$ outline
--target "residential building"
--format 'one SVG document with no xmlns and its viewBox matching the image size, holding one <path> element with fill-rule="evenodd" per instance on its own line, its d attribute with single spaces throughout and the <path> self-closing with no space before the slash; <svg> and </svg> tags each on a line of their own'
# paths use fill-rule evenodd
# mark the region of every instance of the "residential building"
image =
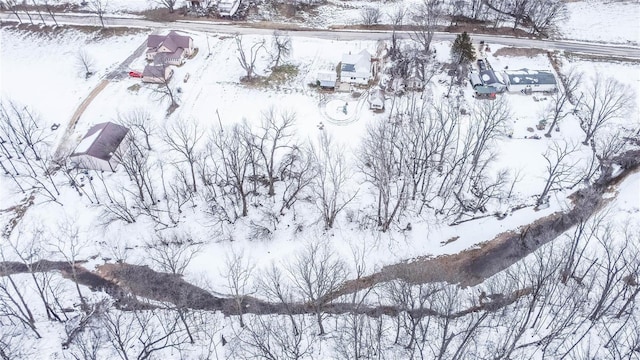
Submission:
<svg viewBox="0 0 640 360">
<path fill-rule="evenodd" d="M 553 91 L 557 90 L 557 81 L 552 71 L 546 70 L 537 70 L 522 69 L 518 70 L 503 70 L 503 77 L 509 92 L 525 92 L 523 93 L 536 92 Z"/>
<path fill-rule="evenodd" d="M 92 126 L 70 156 L 71 160 L 80 168 L 106 171 L 108 170 L 115 171 L 118 164 L 117 158 L 115 155 L 129 131 L 129 129 L 120 125 L 109 122 L 105 122 Z"/>
</svg>

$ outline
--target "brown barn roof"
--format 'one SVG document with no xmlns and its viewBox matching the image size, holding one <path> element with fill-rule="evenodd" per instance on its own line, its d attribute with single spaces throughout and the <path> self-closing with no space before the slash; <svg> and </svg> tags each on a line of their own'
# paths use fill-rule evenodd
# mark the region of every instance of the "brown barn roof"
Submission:
<svg viewBox="0 0 640 360">
<path fill-rule="evenodd" d="M 89 130 L 71 156 L 86 155 L 106 161 L 110 160 L 116 150 L 127 134 L 129 129 L 120 125 L 109 122 L 105 122 L 93 126 Z"/>
<path fill-rule="evenodd" d="M 149 35 L 147 41 L 147 48 L 155 48 L 159 47 L 163 45 L 172 52 L 176 51 L 180 48 L 189 48 L 190 37 L 181 35 L 175 32 L 176 31 L 172 31 L 168 34 L 163 36 L 161 35 Z"/>
</svg>

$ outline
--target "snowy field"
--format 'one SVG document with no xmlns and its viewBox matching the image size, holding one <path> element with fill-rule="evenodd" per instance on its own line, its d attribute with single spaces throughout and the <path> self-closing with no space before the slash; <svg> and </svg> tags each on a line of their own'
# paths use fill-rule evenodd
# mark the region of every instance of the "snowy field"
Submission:
<svg viewBox="0 0 640 360">
<path fill-rule="evenodd" d="M 640 44 L 640 26 L 638 22 L 640 15 L 640 3 L 636 1 L 611 1 L 584 0 L 580 1 L 570 1 L 566 3 L 568 13 L 566 21 L 560 23 L 560 34 L 562 38 L 585 41 L 606 42 L 637 46 Z M 605 20 L 607 19 L 615 19 L 614 23 Z"/>
<path fill-rule="evenodd" d="M 367 274 L 384 266 L 421 256 L 455 254 L 553 213 L 570 207 L 569 189 L 552 193 L 550 208 L 534 210 L 535 197 L 544 185 L 545 162 L 542 155 L 554 142 L 576 144 L 578 150 L 572 155 L 575 162 L 585 164 L 591 155 L 590 147 L 578 145 L 584 136 L 574 115 L 565 117 L 551 138 L 543 137 L 544 131 L 534 130 L 550 103 L 549 97 L 517 94 L 498 95 L 510 108 L 509 126 L 511 137 L 502 137 L 494 143 L 495 159 L 488 171 L 493 174 L 504 168 L 520 175 L 520 181 L 515 184 L 511 203 L 491 204 L 494 211 L 508 211 L 506 218 L 499 220 L 492 216 L 451 226 L 434 216 L 408 216 L 384 233 L 366 221 L 367 213 L 372 211 L 372 190 L 355 170 L 345 187 L 358 195 L 339 216 L 333 229 L 325 230 L 315 206 L 304 200 L 271 223 L 268 216 L 278 205 L 278 199 L 261 198 L 250 203 L 250 216 L 238 219 L 234 224 L 217 224 L 206 214 L 204 202 L 190 201 L 180 214 L 176 231 L 187 231 L 201 247 L 186 269 L 184 279 L 218 293 L 228 293 L 228 280 L 222 277 L 225 261 L 233 253 L 243 253 L 258 271 L 265 271 L 270 264 L 284 265 L 312 239 L 322 239 L 343 258 L 350 258 L 353 248 L 366 253 Z M 321 94 L 310 86 L 318 70 L 335 67 L 344 53 L 366 49 L 376 54 L 377 42 L 342 42 L 295 37 L 292 41 L 292 52 L 289 62 L 298 67 L 299 73 L 287 83 L 265 87 L 251 87 L 238 83 L 244 73 L 237 60 L 236 45 L 234 38 L 211 34 L 191 33 L 199 53 L 175 71 L 171 84 L 175 87 L 179 107 L 167 116 L 168 101 L 159 97 L 157 85 L 142 84 L 134 78 L 110 81 L 85 110 L 66 147 L 72 149 L 92 125 L 107 121 L 114 121 L 136 109 L 144 109 L 155 123 L 156 131 L 151 157 L 157 182 L 159 164 L 163 161 L 167 168 L 185 166 L 162 140 L 164 130 L 181 121 L 190 121 L 206 136 L 245 121 L 253 128 L 259 127 L 261 114 L 270 109 L 296 114 L 295 142 L 317 144 L 321 132 L 330 135 L 351 169 L 358 169 L 356 156 L 367 128 L 375 122 L 388 121 L 391 112 L 375 113 L 349 94 Z M 91 35 L 68 29 L 50 38 L 28 34 L 5 27 L 0 30 L 2 45 L 0 56 L 0 81 L 3 97 L 31 109 L 48 129 L 53 124 L 63 124 L 48 138 L 52 145 L 57 145 L 62 132 L 78 105 L 104 77 L 144 42 L 146 33 L 96 39 Z M 55 178 L 61 193 L 56 204 L 38 195 L 12 234 L 14 239 L 39 232 L 54 234 L 65 224 L 73 224 L 84 239 L 91 239 L 79 250 L 78 259 L 92 259 L 85 267 L 118 261 L 155 267 L 145 244 L 152 241 L 159 224 L 143 217 L 135 223 L 116 222 L 103 227 L 103 213 L 92 195 L 80 195 L 59 171 Z M 563 69 L 574 67 L 590 78 L 598 74 L 614 77 L 634 90 L 637 99 L 640 83 L 640 65 L 629 63 L 610 64 L 568 59 L 563 61 Z M 622 224 L 638 214 L 637 192 L 640 177 L 636 174 L 622 184 L 617 199 L 610 205 Z M 494 56 L 489 52 L 488 59 L 494 69 L 553 69 L 546 56 Z M 432 104 L 444 103 L 449 76 L 439 68 L 427 93 Z M 325 116 L 331 111 L 322 107 L 339 102 L 357 108 L 348 124 L 334 124 Z M 2 177 L 1 208 L 6 209 L 21 202 L 24 197 L 7 177 Z M 95 60 L 96 73 L 86 80 L 73 61 L 79 48 L 84 48 Z M 469 114 L 459 117 L 464 125 L 470 123 L 473 110 L 483 102 L 473 98 L 473 90 L 468 85 L 462 89 L 460 101 Z M 37 345 L 34 354 L 52 354 L 51 359 L 63 356 L 57 347 L 56 328 L 49 326 L 45 337 L 56 340 Z M 94 174 L 103 177 L 105 186 L 116 188 L 132 182 L 120 168 L 116 173 Z M 254 239 L 253 223 L 270 224 L 274 228 L 264 239 Z M 448 62 L 450 43 L 436 43 L 437 61 Z M 639 124 L 638 110 L 614 124 L 633 126 Z M 256 73 L 265 76 L 269 58 L 263 53 L 256 63 Z M 317 358 L 336 358 L 335 352 L 314 348 Z M 129 67 L 141 71 L 147 62 L 140 56 Z M 46 259 L 65 260 L 51 246 Z M 245 47 L 264 38 L 244 36 Z M 13 212 L 5 211 L 0 218 L 4 228 Z M 511 212 L 507 209 L 516 203 L 525 204 L 525 208 Z M 78 174 L 87 192 L 90 185 L 85 176 Z M 409 101 L 411 95 L 406 95 L 397 102 Z M 411 222 L 411 231 L 405 231 L 406 222 Z M 64 287 L 65 294 L 76 290 Z M 394 101 L 389 95 L 387 107 Z"/>
<path fill-rule="evenodd" d="M 358 42 L 350 43 L 297 38 L 293 42 L 292 63 L 299 65 L 300 73 L 293 81 L 273 89 L 253 89 L 237 84 L 243 72 L 235 57 L 235 44 L 232 38 L 208 35 L 212 55 L 207 57 L 206 37 L 201 34 L 191 34 L 200 50 L 197 57 L 176 70 L 173 81 L 180 88 L 179 101 L 182 105 L 169 117 L 165 119 L 166 104 L 158 100 L 152 86 L 144 85 L 137 92 L 128 88 L 140 81 L 132 78 L 111 82 L 94 100 L 84 113 L 67 147 L 77 143 L 93 124 L 115 120 L 134 109 L 145 108 L 162 128 L 179 119 L 193 119 L 204 132 L 244 120 L 255 126 L 259 123 L 260 114 L 272 107 L 282 111 L 292 111 L 297 115 L 296 136 L 299 141 L 316 141 L 322 131 L 334 137 L 352 165 L 359 147 L 357 139 L 362 136 L 368 123 L 388 117 L 389 113 L 375 114 L 364 106 L 357 112 L 355 121 L 347 125 L 335 125 L 322 115 L 320 94 L 307 87 L 319 69 L 335 66 L 343 52 L 365 49 L 375 53 L 376 43 Z M 124 37 L 112 37 L 93 42 L 87 48 L 98 61 L 98 73 L 86 81 L 69 61 L 43 59 L 50 54 L 71 57 L 79 45 L 88 41 L 87 36 L 71 30 L 53 42 L 3 28 L 2 77 L 4 95 L 19 103 L 27 105 L 42 118 L 47 126 L 56 123 L 65 124 L 82 99 L 106 72 L 124 58 L 144 41 L 144 34 Z M 559 193 L 552 209 L 534 211 L 530 208 L 517 211 L 504 220 L 488 218 L 453 227 L 416 222 L 411 233 L 396 232 L 360 234 L 357 224 L 351 225 L 340 218 L 340 226 L 331 236 L 337 247 L 347 253 L 350 240 L 372 247 L 371 263 L 381 266 L 419 255 L 434 255 L 455 253 L 546 215 L 564 206 L 563 193 Z M 514 195 L 526 203 L 542 187 L 544 160 L 541 156 L 532 156 L 526 163 L 522 162 L 522 154 L 542 154 L 555 138 L 529 139 L 533 134 L 526 128 L 534 128 L 550 99 L 536 101 L 532 96 L 509 94 L 502 96 L 508 101 L 512 114 L 512 138 L 499 140 L 496 169 L 505 168 L 522 174 Z M 302 244 L 297 238 L 321 237 L 321 227 L 315 226 L 315 214 L 303 219 L 311 231 L 307 234 L 294 234 L 282 226 L 271 240 L 281 244 L 235 241 L 232 246 L 244 248 L 249 255 L 264 264 L 281 257 Z M 88 231 L 108 237 L 120 238 L 119 233 L 137 234 L 130 227 L 141 228 L 144 224 L 110 226 L 105 229 L 95 226 L 97 214 L 85 200 L 77 199 L 79 207 L 62 207 L 64 217 L 81 217 Z M 604 72 L 637 89 L 639 69 L 637 65 L 582 62 L 571 64 L 590 75 Z M 191 273 L 211 272 L 213 280 L 228 243 L 214 239 L 193 263 Z M 489 61 L 495 69 L 512 68 L 552 69 L 547 57 L 495 57 L 489 54 Z M 575 118 L 567 117 L 560 125 L 561 142 L 578 143 L 582 135 Z M 25 224 L 35 221 L 53 222 L 47 226 L 54 227 L 57 219 L 42 216 L 59 206 L 50 202 L 30 210 L 25 219 Z M 247 229 L 237 225 L 227 236 L 241 241 Z M 448 43 L 435 44 L 442 61 L 446 61 Z M 468 87 L 465 91 L 466 108 L 472 108 L 477 101 L 471 98 L 472 90 Z M 200 238 L 206 237 L 207 228 L 188 222 Z M 131 65 L 132 69 L 141 70 L 145 60 L 140 58 Z M 432 90 L 435 101 L 442 96 L 443 89 L 436 86 Z M 440 73 L 432 83 L 448 80 L 446 74 Z M 439 243 L 458 235 L 460 240 L 444 245 Z M 267 248 L 278 248 L 283 251 L 265 256 Z M 263 58 L 257 68 L 259 74 L 264 69 L 267 59 Z M 345 99 L 345 95 L 329 94 L 329 99 Z M 63 96 L 54 98 L 45 94 L 62 92 Z M 628 120 L 637 123 L 638 119 L 636 111 Z M 186 73 L 191 74 L 187 84 L 181 81 Z M 25 38 L 36 47 L 24 47 Z M 586 146 L 580 156 L 589 157 Z M 74 197 L 73 190 L 65 189 L 69 196 Z M 357 181 L 349 186 L 361 188 Z M 359 207 L 355 202 L 351 207 L 355 210 Z M 249 43 L 257 39 L 246 37 Z M 373 243 L 363 238 L 375 238 Z M 90 250 L 88 255 L 99 255 Z"/>
</svg>

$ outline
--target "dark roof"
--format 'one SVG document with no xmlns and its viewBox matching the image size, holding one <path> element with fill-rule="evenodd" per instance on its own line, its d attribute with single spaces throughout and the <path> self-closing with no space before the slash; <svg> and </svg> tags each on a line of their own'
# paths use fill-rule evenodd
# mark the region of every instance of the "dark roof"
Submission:
<svg viewBox="0 0 640 360">
<path fill-rule="evenodd" d="M 153 60 L 155 65 L 159 65 L 166 64 L 168 58 L 169 59 L 179 59 L 182 55 L 182 54 L 185 50 L 182 48 L 178 48 L 177 50 L 172 53 L 158 53 L 154 56 L 154 60 Z"/>
<path fill-rule="evenodd" d="M 498 83 L 502 83 L 497 77 L 494 72 L 495 71 L 489 70 L 483 70 L 481 71 L 480 72 L 480 80 L 481 78 L 483 84 L 486 85 L 494 84 Z"/>
<path fill-rule="evenodd" d="M 541 84 L 550 84 L 554 85 L 557 84 L 556 78 L 551 71 L 541 70 L 537 70 L 522 69 L 516 70 L 503 71 L 508 76 L 510 84 L 522 84 L 526 85 Z"/>
<path fill-rule="evenodd" d="M 355 72 L 355 64 L 342 63 L 341 70 L 341 71 L 348 72 Z"/>
<path fill-rule="evenodd" d="M 165 66 L 159 65 L 146 65 L 143 71 L 143 77 L 153 77 L 164 78 L 165 72 Z"/>
<path fill-rule="evenodd" d="M 175 32 L 175 30 L 164 36 L 160 35 L 149 35 L 147 41 L 147 47 L 152 48 L 156 48 L 163 45 L 168 49 L 173 52 L 174 52 L 180 48 L 189 48 L 190 37 L 181 35 Z"/>
<path fill-rule="evenodd" d="M 105 122 L 93 126 L 89 130 L 74 152 L 71 156 L 88 155 L 103 160 L 110 160 L 116 150 L 127 134 L 129 129 L 120 125 L 109 122 Z M 82 144 L 86 140 L 91 143 Z"/>
<path fill-rule="evenodd" d="M 493 94 L 497 93 L 497 89 L 495 87 L 489 86 L 477 86 L 473 89 L 479 94 Z"/>
</svg>

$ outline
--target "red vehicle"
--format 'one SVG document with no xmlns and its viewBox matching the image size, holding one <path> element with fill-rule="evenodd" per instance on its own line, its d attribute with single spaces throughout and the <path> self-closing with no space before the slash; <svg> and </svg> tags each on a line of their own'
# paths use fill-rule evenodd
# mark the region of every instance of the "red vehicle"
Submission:
<svg viewBox="0 0 640 360">
<path fill-rule="evenodd" d="M 128 73 L 130 77 L 138 78 L 142 78 L 143 77 L 141 73 L 136 71 L 129 71 L 129 73 Z"/>
</svg>

